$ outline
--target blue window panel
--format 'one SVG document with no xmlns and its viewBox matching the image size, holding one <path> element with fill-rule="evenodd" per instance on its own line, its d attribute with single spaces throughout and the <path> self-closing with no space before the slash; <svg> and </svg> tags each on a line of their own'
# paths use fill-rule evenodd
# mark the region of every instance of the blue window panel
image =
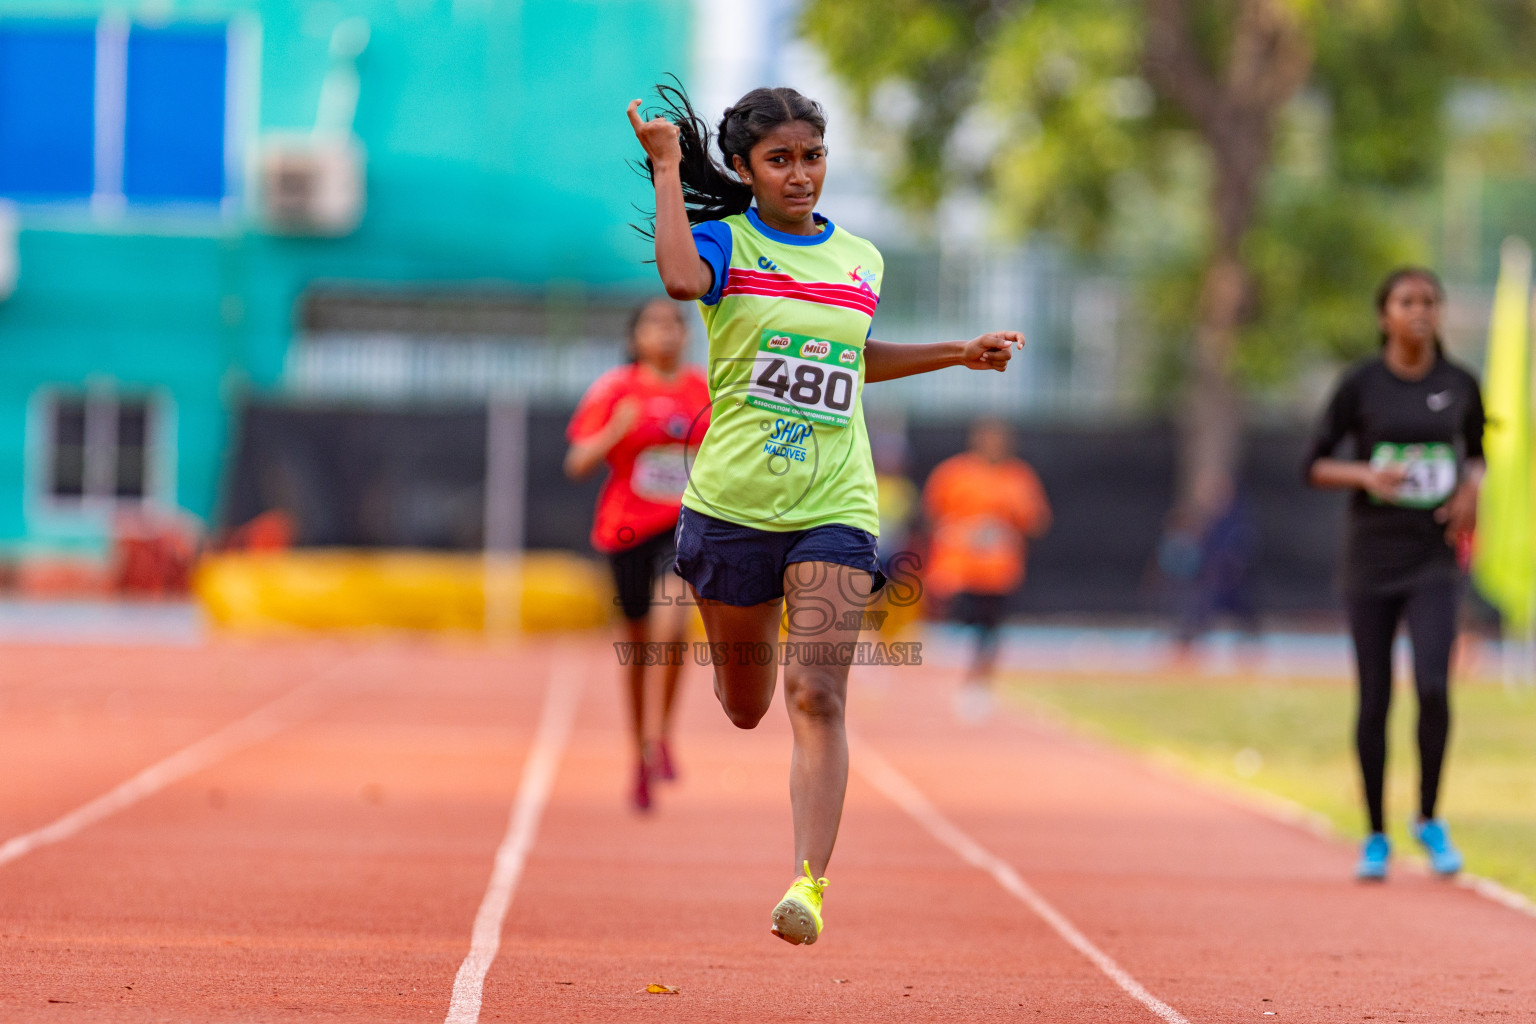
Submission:
<svg viewBox="0 0 1536 1024">
<path fill-rule="evenodd" d="M 128 41 L 123 193 L 132 202 L 220 201 L 226 194 L 225 136 L 227 37 L 224 29 L 150 29 L 134 27 Z"/>
<path fill-rule="evenodd" d="M 94 158 L 95 27 L 92 23 L 52 24 L 0 21 L 0 196 L 27 201 L 51 201 L 89 197 L 93 190 Z"/>
</svg>

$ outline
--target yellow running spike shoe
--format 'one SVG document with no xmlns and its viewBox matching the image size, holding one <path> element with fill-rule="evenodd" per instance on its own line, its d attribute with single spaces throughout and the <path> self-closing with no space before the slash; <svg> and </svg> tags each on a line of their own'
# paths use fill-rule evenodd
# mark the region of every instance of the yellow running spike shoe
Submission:
<svg viewBox="0 0 1536 1024">
<path fill-rule="evenodd" d="M 772 913 L 772 933 L 790 943 L 808 945 L 816 942 L 823 927 L 821 911 L 824 891 L 829 883 L 825 877 L 818 879 L 811 875 L 809 864 L 803 861 L 804 877 L 797 877 Z"/>
</svg>

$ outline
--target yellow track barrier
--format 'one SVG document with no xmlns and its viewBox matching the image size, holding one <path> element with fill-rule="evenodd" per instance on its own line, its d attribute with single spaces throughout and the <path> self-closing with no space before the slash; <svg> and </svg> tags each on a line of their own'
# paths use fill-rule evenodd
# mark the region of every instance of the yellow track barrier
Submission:
<svg viewBox="0 0 1536 1024">
<path fill-rule="evenodd" d="M 614 611 L 611 580 L 603 564 L 565 552 L 529 552 L 513 558 L 407 551 L 316 550 L 279 553 L 236 553 L 213 555 L 202 560 L 193 576 L 193 591 L 214 624 L 234 631 L 329 630 L 387 629 L 464 632 L 538 632 L 593 628 L 608 623 Z"/>
</svg>

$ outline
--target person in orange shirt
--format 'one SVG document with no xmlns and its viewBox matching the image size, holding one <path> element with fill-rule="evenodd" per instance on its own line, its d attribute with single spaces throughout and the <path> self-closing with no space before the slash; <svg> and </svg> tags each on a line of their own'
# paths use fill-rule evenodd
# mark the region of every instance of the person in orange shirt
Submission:
<svg viewBox="0 0 1536 1024">
<path fill-rule="evenodd" d="M 1023 583 L 1027 539 L 1042 536 L 1051 525 L 1051 510 L 1044 490 L 1030 465 L 1011 455 L 1012 437 L 1009 425 L 997 420 L 981 420 L 972 425 L 968 450 L 943 461 L 930 475 L 923 491 L 924 509 L 930 526 L 930 558 L 924 577 L 926 587 L 954 619 L 976 629 L 976 646 L 972 661 L 955 702 L 958 715 L 974 722 L 986 717 L 992 705 L 991 684 L 998 644 L 998 631 L 1008 596 Z"/>
</svg>

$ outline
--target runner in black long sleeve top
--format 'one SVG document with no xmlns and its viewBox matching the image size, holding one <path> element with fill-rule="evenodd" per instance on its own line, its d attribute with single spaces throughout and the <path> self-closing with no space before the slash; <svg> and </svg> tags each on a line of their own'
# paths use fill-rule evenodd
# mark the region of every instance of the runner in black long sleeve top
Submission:
<svg viewBox="0 0 1536 1024">
<path fill-rule="evenodd" d="M 1390 848 L 1385 838 L 1382 799 L 1393 642 L 1399 623 L 1405 621 L 1413 644 L 1415 684 L 1419 699 L 1420 807 L 1413 831 L 1429 851 L 1434 868 L 1446 874 L 1459 869 L 1460 859 L 1434 812 L 1449 726 L 1448 678 L 1460 573 L 1453 543 L 1471 527 L 1482 469 L 1483 406 L 1476 378 L 1442 356 L 1437 335 L 1441 297 L 1438 281 L 1425 270 L 1395 273 L 1377 294 L 1384 339 L 1382 354 L 1359 363 L 1342 378 L 1314 439 L 1307 463 L 1308 478 L 1316 485 L 1352 488 L 1343 576 L 1348 613 L 1356 654 L 1360 693 L 1356 738 L 1371 830 L 1358 872 L 1361 878 L 1384 878 Z M 1335 457 L 1346 439 L 1354 439 L 1353 459 Z"/>
</svg>

